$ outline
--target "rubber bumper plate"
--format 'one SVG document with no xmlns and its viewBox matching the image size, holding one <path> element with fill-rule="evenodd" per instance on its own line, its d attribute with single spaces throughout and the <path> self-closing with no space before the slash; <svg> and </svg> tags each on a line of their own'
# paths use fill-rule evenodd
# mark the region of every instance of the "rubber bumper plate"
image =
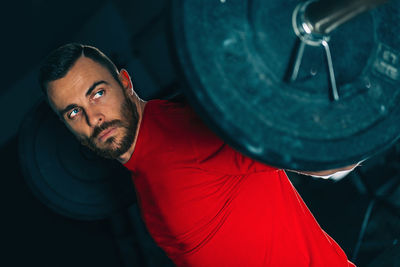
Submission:
<svg viewBox="0 0 400 267">
<path fill-rule="evenodd" d="M 130 206 L 136 199 L 132 181 L 129 172 L 117 162 L 102 159 L 80 144 L 74 136 L 67 129 L 45 102 L 42 102 L 31 111 L 21 125 L 19 136 L 19 151 L 20 161 L 26 181 L 33 192 L 43 203 L 54 211 L 65 216 L 76 219 L 87 220 L 103 219 Z"/>
<path fill-rule="evenodd" d="M 340 26 L 330 34 L 329 44 L 340 98 L 335 102 L 330 98 L 329 80 L 324 47 L 306 45 L 297 78 L 294 82 L 287 82 L 285 76 L 299 41 L 293 26 L 293 14 L 301 1 L 263 0 L 199 0 L 193 1 L 175 0 L 172 5 L 172 19 L 173 45 L 178 65 L 187 86 L 186 92 L 190 102 L 210 127 L 232 146 L 243 153 L 258 160 L 278 167 L 301 170 L 320 170 L 344 166 L 368 157 L 392 144 L 400 135 L 400 16 L 400 1 L 393 1 L 364 13 Z"/>
</svg>

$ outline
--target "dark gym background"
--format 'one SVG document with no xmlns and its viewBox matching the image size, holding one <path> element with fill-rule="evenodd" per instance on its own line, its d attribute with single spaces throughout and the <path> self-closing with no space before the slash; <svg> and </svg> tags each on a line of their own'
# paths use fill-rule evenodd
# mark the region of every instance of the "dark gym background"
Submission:
<svg viewBox="0 0 400 267">
<path fill-rule="evenodd" d="M 165 0 L 118 0 L 112 1 L 100 0 L 76 1 L 25 0 L 3 2 L 0 9 L 2 71 L 1 75 L 0 104 L 2 115 L 0 142 L 1 182 L 1 249 L 0 266 L 123 266 L 130 252 L 115 235 L 109 220 L 85 222 L 67 218 L 53 212 L 35 198 L 26 184 L 19 166 L 17 133 L 21 122 L 41 96 L 37 81 L 38 66 L 45 55 L 58 46 L 71 41 L 79 41 L 97 46 L 113 58 L 119 67 L 127 68 L 131 74 L 136 88 L 144 98 L 160 97 L 178 89 L 177 78 L 168 58 L 167 48 L 159 45 L 165 42 L 161 33 L 165 17 Z M 317 179 L 290 174 L 292 181 L 323 228 L 340 244 L 350 259 L 357 253 L 356 263 L 360 266 L 399 266 L 400 210 L 400 145 L 396 146 L 366 162 L 353 173 L 338 182 Z M 147 237 L 138 233 L 136 241 L 147 259 L 143 265 L 154 266 L 171 266 L 162 253 L 153 248 Z M 362 241 L 358 241 L 363 222 L 365 227 Z M 138 221 L 135 230 L 145 231 Z M 134 205 L 131 213 L 136 214 Z M 367 212 L 368 220 L 364 220 Z"/>
</svg>

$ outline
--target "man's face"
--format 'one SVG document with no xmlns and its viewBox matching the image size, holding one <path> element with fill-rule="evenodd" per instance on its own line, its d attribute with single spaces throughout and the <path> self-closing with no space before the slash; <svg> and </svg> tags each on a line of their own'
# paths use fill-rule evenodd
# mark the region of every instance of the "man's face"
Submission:
<svg viewBox="0 0 400 267">
<path fill-rule="evenodd" d="M 133 143 L 138 123 L 138 114 L 137 109 L 129 92 L 131 86 L 129 77 L 126 72 L 119 74 L 121 83 L 118 83 L 107 69 L 98 63 L 86 57 L 80 57 L 69 71 L 66 76 L 58 80 L 50 82 L 48 86 L 48 96 L 52 107 L 60 116 L 64 121 L 67 126 L 77 137 L 80 141 L 103 157 L 115 159 L 127 152 Z"/>
</svg>

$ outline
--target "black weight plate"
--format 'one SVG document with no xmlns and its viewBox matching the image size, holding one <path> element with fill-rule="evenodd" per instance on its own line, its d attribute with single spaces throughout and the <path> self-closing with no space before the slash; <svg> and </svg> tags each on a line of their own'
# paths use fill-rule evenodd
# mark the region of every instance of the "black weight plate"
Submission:
<svg viewBox="0 0 400 267">
<path fill-rule="evenodd" d="M 261 0 L 201 0 L 191 1 L 175 0 L 172 7 L 174 45 L 179 66 L 189 87 L 187 93 L 192 104 L 214 130 L 235 148 L 252 157 L 269 164 L 290 169 L 319 170 L 347 165 L 370 156 L 393 143 L 400 134 L 400 32 L 400 1 L 395 1 L 363 14 L 344 24 L 334 31 L 329 42 L 339 90 L 340 100 L 335 102 L 330 99 L 329 87 L 324 52 L 321 47 L 306 46 L 297 82 L 289 83 L 284 81 L 292 53 L 298 39 L 292 27 L 292 13 L 301 1 Z"/>
<path fill-rule="evenodd" d="M 88 149 L 82 146 L 63 124 L 45 102 L 41 102 L 28 115 L 22 123 L 19 134 L 19 156 L 25 179 L 33 192 L 42 202 L 56 212 L 65 216 L 76 219 L 87 220 L 103 219 L 129 206 L 135 202 L 135 193 L 129 172 L 118 163 L 100 158 Z"/>
</svg>

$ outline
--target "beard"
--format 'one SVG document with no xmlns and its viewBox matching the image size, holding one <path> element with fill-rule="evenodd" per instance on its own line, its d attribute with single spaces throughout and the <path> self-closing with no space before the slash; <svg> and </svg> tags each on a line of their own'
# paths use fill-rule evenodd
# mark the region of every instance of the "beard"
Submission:
<svg viewBox="0 0 400 267">
<path fill-rule="evenodd" d="M 138 113 L 137 108 L 129 98 L 125 94 L 125 101 L 121 104 L 120 111 L 122 115 L 123 120 L 114 120 L 102 123 L 101 125 L 95 127 L 91 136 L 84 138 L 80 139 L 81 144 L 88 147 L 100 156 L 109 159 L 116 159 L 129 150 L 134 141 L 138 125 Z M 122 137 L 119 142 L 115 137 L 110 137 L 104 141 L 105 148 L 98 147 L 95 141 L 100 133 L 104 130 L 108 129 L 111 127 L 115 127 L 122 131 Z"/>
</svg>

